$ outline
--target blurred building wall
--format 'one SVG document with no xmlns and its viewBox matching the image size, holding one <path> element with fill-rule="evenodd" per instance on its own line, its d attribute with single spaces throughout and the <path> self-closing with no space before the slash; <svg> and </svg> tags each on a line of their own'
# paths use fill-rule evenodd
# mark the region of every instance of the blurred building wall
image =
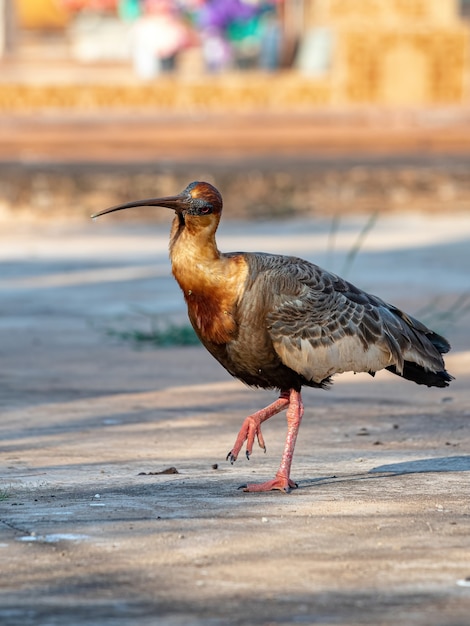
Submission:
<svg viewBox="0 0 470 626">
<path fill-rule="evenodd" d="M 411 22 L 438 25 L 446 25 L 453 24 L 458 20 L 459 12 L 459 0 L 310 0 L 306 0 L 306 20 L 311 22 L 324 21 L 329 21 L 339 25 L 348 26 L 352 23 L 380 24 L 389 27 L 395 25 L 399 27 Z"/>
<path fill-rule="evenodd" d="M 388 105 L 417 105 L 461 102 L 465 98 L 468 81 L 470 30 L 460 18 L 458 0 L 308 0 L 305 5 L 305 25 L 304 44 L 310 40 L 311 56 L 300 63 L 300 71 L 313 74 L 324 67 L 323 76 L 330 85 L 332 103 L 372 103 Z M 323 64 L 319 57 L 324 54 Z"/>
</svg>

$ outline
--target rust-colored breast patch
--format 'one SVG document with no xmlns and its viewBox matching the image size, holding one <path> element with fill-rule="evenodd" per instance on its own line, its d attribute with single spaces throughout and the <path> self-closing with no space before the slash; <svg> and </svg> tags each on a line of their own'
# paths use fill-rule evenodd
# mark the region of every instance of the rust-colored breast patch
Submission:
<svg viewBox="0 0 470 626">
<path fill-rule="evenodd" d="M 215 297 L 191 293 L 185 296 L 188 308 L 189 317 L 203 340 L 218 344 L 223 344 L 228 342 L 234 335 L 236 331 L 236 326 L 233 314 L 234 307 L 225 306 Z"/>
<path fill-rule="evenodd" d="M 232 339 L 238 330 L 235 318 L 237 304 L 243 295 L 247 272 L 246 260 L 241 256 L 223 257 L 210 267 L 202 267 L 188 275 L 180 283 L 188 308 L 188 313 L 191 321 L 203 341 L 207 341 L 218 344 L 226 343 Z"/>
</svg>

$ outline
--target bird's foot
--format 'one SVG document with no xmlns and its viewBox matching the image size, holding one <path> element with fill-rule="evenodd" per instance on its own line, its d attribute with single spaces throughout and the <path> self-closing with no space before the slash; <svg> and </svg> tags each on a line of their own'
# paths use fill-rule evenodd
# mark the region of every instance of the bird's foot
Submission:
<svg viewBox="0 0 470 626">
<path fill-rule="evenodd" d="M 290 392 L 284 391 L 277 400 L 268 406 L 245 418 L 234 445 L 232 449 L 225 458 L 233 464 L 236 460 L 241 449 L 245 441 L 247 442 L 246 447 L 246 456 L 249 461 L 251 455 L 255 437 L 257 438 L 259 446 L 266 452 L 266 446 L 261 431 L 261 424 L 274 415 L 285 409 L 289 406 L 290 398 Z"/>
<path fill-rule="evenodd" d="M 246 440 L 246 456 L 249 461 L 250 455 L 251 457 L 255 436 L 257 438 L 259 446 L 266 452 L 266 447 L 261 430 L 261 421 L 258 416 L 258 413 L 245 418 L 234 445 L 231 451 L 227 455 L 226 459 L 230 461 L 232 465 L 235 462 L 244 443 Z"/>
<path fill-rule="evenodd" d="M 269 481 L 263 483 L 257 484 L 250 484 L 244 485 L 239 488 L 246 492 L 264 492 L 273 490 L 277 490 L 281 491 L 285 493 L 289 493 L 293 489 L 297 488 L 298 484 L 287 477 L 280 474 L 276 474 L 275 478 Z"/>
</svg>

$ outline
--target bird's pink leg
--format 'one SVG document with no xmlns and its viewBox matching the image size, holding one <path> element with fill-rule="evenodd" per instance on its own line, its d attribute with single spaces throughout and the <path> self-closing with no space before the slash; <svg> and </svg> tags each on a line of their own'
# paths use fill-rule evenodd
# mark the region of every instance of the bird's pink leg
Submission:
<svg viewBox="0 0 470 626">
<path fill-rule="evenodd" d="M 261 492 L 273 490 L 280 490 L 288 493 L 292 488 L 296 488 L 297 484 L 289 478 L 296 440 L 304 409 L 300 392 L 294 390 L 290 390 L 289 395 L 289 404 L 287 412 L 287 422 L 288 426 L 285 446 L 279 470 L 276 474 L 274 479 L 260 484 L 249 484 L 244 487 L 244 491 L 253 492 Z"/>
<path fill-rule="evenodd" d="M 268 406 L 245 418 L 234 445 L 232 449 L 228 454 L 226 458 L 233 464 L 236 460 L 241 449 L 245 441 L 247 441 L 246 448 L 246 456 L 248 460 L 251 456 L 254 440 L 256 435 L 260 447 L 266 452 L 266 446 L 261 431 L 261 423 L 283 410 L 289 406 L 289 392 L 282 392 L 279 398 L 274 402 Z"/>
</svg>

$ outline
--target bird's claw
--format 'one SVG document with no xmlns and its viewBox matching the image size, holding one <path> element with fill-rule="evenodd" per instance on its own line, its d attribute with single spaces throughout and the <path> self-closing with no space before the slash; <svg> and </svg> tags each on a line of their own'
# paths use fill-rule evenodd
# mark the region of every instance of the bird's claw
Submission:
<svg viewBox="0 0 470 626">
<path fill-rule="evenodd" d="M 227 455 L 226 458 L 227 462 L 229 460 L 232 465 L 233 465 L 237 458 L 233 453 L 232 449 Z"/>
<path fill-rule="evenodd" d="M 246 450 L 246 457 L 249 462 L 252 452 L 253 451 L 248 450 Z M 265 445 L 263 446 L 260 445 L 260 446 L 263 450 L 266 455 L 266 453 L 267 449 Z"/>
<path fill-rule="evenodd" d="M 249 415 L 244 421 L 240 430 L 233 448 L 226 456 L 226 460 L 230 460 L 231 465 L 237 460 L 240 451 L 245 441 L 246 441 L 246 453 L 245 453 L 247 460 L 250 460 L 251 455 L 255 438 L 257 439 L 259 446 L 266 454 L 266 447 L 263 436 L 261 432 L 261 426 L 260 421 Z"/>
</svg>

